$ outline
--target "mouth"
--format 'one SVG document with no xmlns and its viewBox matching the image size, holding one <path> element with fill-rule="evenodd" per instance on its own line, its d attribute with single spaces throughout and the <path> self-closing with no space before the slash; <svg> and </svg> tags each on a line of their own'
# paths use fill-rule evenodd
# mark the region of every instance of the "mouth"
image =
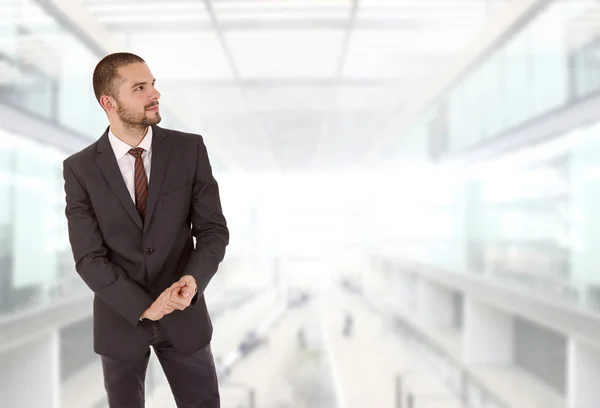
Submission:
<svg viewBox="0 0 600 408">
<path fill-rule="evenodd" d="M 159 108 L 158 104 L 152 106 L 147 108 L 146 110 L 151 111 L 158 111 L 159 109 Z"/>
</svg>

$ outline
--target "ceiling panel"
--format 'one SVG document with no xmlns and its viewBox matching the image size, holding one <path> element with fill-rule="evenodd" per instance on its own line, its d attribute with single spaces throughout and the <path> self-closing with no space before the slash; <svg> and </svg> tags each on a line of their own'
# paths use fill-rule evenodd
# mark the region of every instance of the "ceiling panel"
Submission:
<svg viewBox="0 0 600 408">
<path fill-rule="evenodd" d="M 268 111 L 279 110 L 283 111 L 298 110 L 327 110 L 335 107 L 335 99 L 336 89 L 332 87 L 314 86 L 271 86 L 273 87 L 251 88 L 246 91 L 249 102 L 257 111 L 264 110 Z"/>
<path fill-rule="evenodd" d="M 322 167 L 350 166 L 369 146 L 384 126 L 404 109 L 419 84 L 451 61 L 488 21 L 492 12 L 508 2 L 501 0 L 323 0 L 82 0 L 92 14 L 110 30 L 124 40 L 130 50 L 145 58 L 157 79 L 157 87 L 163 94 L 163 103 L 183 120 L 189 128 L 205 135 L 210 141 L 211 153 L 217 155 L 231 168 L 233 163 L 247 170 L 307 169 L 314 165 Z"/>
<path fill-rule="evenodd" d="M 163 99 L 175 100 L 179 101 L 178 110 L 180 114 L 184 113 L 188 116 L 200 115 L 208 113 L 221 114 L 219 113 L 228 112 L 234 114 L 240 112 L 246 113 L 248 109 L 241 90 L 233 84 L 216 88 L 200 88 L 193 85 L 187 86 L 185 82 L 163 86 L 158 81 L 157 88 L 162 94 Z"/>
<path fill-rule="evenodd" d="M 283 30 L 257 31 L 229 31 L 225 33 L 226 42 L 232 53 L 234 61 L 242 78 L 268 78 L 311 77 L 331 77 L 335 75 L 343 37 L 343 30 L 322 30 L 318 31 L 308 30 L 287 31 Z"/>
<path fill-rule="evenodd" d="M 384 86 L 361 87 L 351 86 L 344 86 L 339 89 L 337 108 L 342 111 L 371 111 L 376 110 L 381 111 L 385 111 L 397 109 L 398 103 L 406 98 L 415 87 L 415 83 L 405 82 L 406 83 Z"/>
<path fill-rule="evenodd" d="M 318 11 L 336 9 L 350 9 L 353 0 L 287 0 L 283 1 L 275 0 L 213 0 L 212 3 L 216 12 L 242 12 L 247 13 L 271 11 L 292 10 L 300 11 L 305 10 L 314 10 Z"/>
<path fill-rule="evenodd" d="M 130 50 L 140 54 L 149 64 L 154 74 L 158 79 L 167 81 L 176 80 L 183 83 L 196 79 L 233 79 L 234 76 L 215 32 L 206 32 L 204 33 L 142 34 L 133 34 L 130 38 Z"/>
<path fill-rule="evenodd" d="M 102 23 L 135 23 L 158 24 L 170 22 L 186 22 L 205 23 L 211 20 L 203 1 L 194 2 L 186 1 L 142 2 L 137 1 L 109 2 L 95 2 L 86 1 L 87 9 Z"/>
<path fill-rule="evenodd" d="M 133 1 L 121 0 L 109 1 L 111 0 L 94 1 L 90 0 L 83 3 L 87 5 L 88 10 L 97 15 L 110 14 L 128 14 L 133 15 L 147 13 L 189 12 L 200 12 L 207 13 L 205 3 L 201 1 L 179 1 L 175 0 L 167 1 Z"/>
</svg>

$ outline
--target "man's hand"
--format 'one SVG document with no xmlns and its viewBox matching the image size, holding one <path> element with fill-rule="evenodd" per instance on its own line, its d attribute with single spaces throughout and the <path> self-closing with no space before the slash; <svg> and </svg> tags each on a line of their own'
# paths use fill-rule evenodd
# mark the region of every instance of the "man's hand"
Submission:
<svg viewBox="0 0 600 408">
<path fill-rule="evenodd" d="M 192 298 L 193 298 L 197 291 L 197 285 L 194 277 L 190 275 L 184 275 L 179 281 L 174 283 L 174 285 L 178 285 L 171 291 L 167 302 L 167 306 L 171 308 L 179 310 L 183 310 L 188 307 L 191 303 Z"/>
<path fill-rule="evenodd" d="M 165 315 L 169 314 L 176 309 L 168 304 L 169 299 L 173 292 L 177 292 L 184 284 L 178 281 L 164 291 L 143 314 L 142 317 L 143 318 L 155 321 L 162 319 Z"/>
</svg>

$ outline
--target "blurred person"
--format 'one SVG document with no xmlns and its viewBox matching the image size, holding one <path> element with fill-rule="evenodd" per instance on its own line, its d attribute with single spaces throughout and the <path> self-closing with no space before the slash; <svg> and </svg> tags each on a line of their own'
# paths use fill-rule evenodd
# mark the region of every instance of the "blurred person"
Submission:
<svg viewBox="0 0 600 408">
<path fill-rule="evenodd" d="M 345 316 L 343 328 L 343 333 L 344 337 L 349 337 L 352 335 L 353 327 L 353 320 L 354 320 L 351 313 L 347 312 Z"/>
<path fill-rule="evenodd" d="M 94 351 L 101 356 L 105 386 L 110 408 L 143 407 L 145 402 L 144 381 L 152 345 L 164 371 L 178 407 L 220 407 L 220 397 L 211 346 L 212 326 L 203 293 L 224 257 L 229 240 L 229 232 L 221 207 L 218 184 L 213 176 L 206 148 L 201 136 L 160 127 L 159 93 L 155 86 L 155 79 L 143 59 L 131 53 L 114 53 L 103 58 L 93 71 L 93 87 L 97 100 L 106 113 L 110 124 L 97 141 L 64 161 L 63 169 L 69 237 L 77 272 L 94 293 L 93 310 Z"/>
<path fill-rule="evenodd" d="M 298 346 L 300 349 L 304 349 L 307 347 L 307 343 L 306 336 L 304 329 L 301 327 L 299 327 L 297 331 L 297 340 Z"/>
</svg>

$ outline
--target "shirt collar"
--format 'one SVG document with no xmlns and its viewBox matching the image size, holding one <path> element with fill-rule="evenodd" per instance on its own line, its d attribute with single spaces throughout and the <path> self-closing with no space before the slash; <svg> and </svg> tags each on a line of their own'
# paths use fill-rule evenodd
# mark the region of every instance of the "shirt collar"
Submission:
<svg viewBox="0 0 600 408">
<path fill-rule="evenodd" d="M 117 160 L 118 160 L 125 156 L 132 148 L 132 147 L 120 139 L 113 133 L 111 128 L 109 127 L 108 137 L 113 150 L 115 154 Z M 142 147 L 145 151 L 150 152 L 152 144 L 152 138 L 153 134 L 151 126 L 148 126 L 147 132 L 145 136 L 137 147 Z"/>
</svg>

